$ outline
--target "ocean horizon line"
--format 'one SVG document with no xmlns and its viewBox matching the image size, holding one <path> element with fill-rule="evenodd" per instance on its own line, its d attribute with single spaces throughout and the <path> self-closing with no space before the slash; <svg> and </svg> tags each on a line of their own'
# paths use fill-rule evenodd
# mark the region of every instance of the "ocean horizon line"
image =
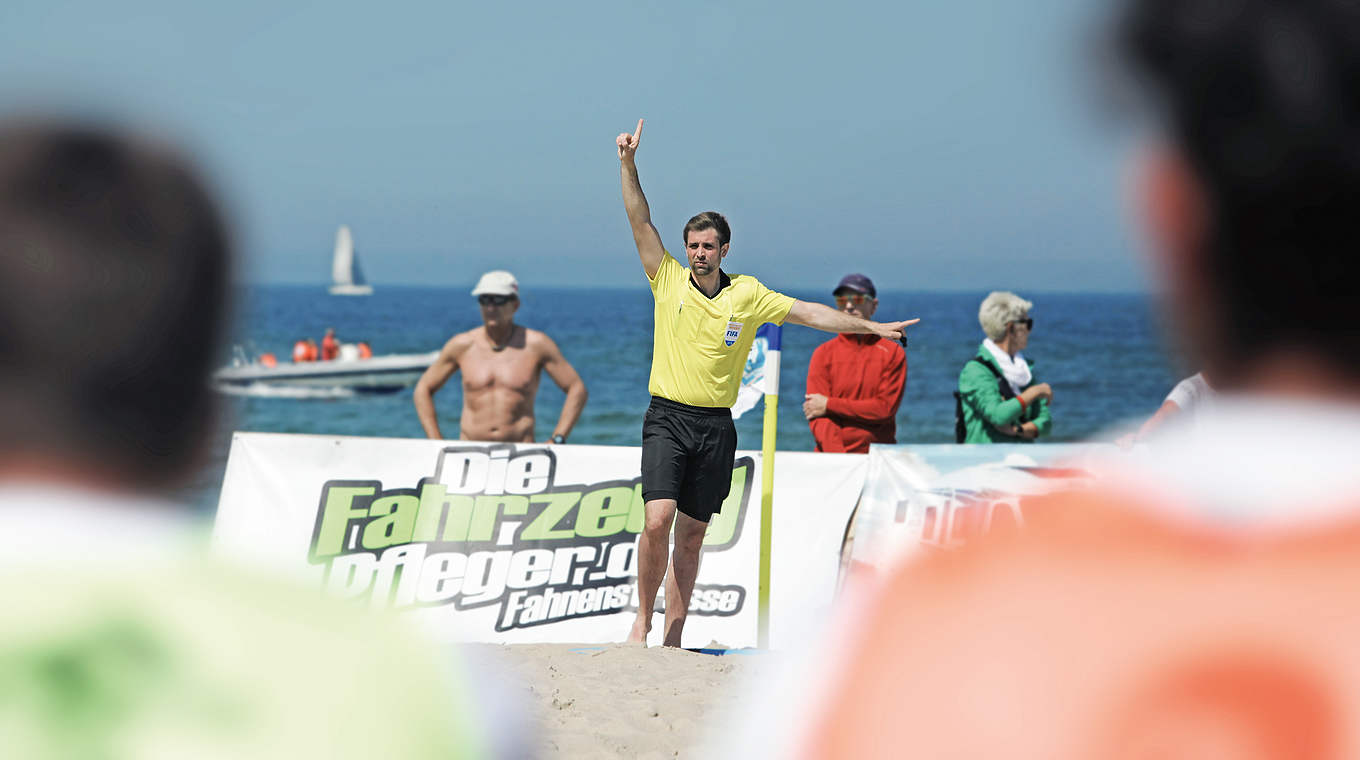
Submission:
<svg viewBox="0 0 1360 760">
<path fill-rule="evenodd" d="M 1157 291 L 1151 289 L 1135 290 L 1094 288 L 1059 290 L 1053 289 L 1033 289 L 1021 287 L 981 287 L 975 288 L 945 287 L 941 288 L 880 289 L 881 293 L 909 294 L 956 295 L 984 294 L 997 290 L 1012 290 L 1025 295 L 1053 296 L 1086 295 L 1156 297 Z M 568 283 L 545 286 L 533 286 L 530 292 L 565 292 L 634 291 L 639 289 L 639 285 L 621 284 L 584 284 Z M 418 283 L 402 283 L 370 284 L 376 292 L 383 289 L 417 291 L 470 290 L 475 286 L 476 280 L 470 280 L 465 283 L 440 284 Z M 329 287 L 327 283 L 291 281 L 234 283 L 233 289 L 277 289 L 325 291 Z M 784 290 L 801 292 L 826 289 L 825 283 L 810 285 L 785 286 Z"/>
</svg>

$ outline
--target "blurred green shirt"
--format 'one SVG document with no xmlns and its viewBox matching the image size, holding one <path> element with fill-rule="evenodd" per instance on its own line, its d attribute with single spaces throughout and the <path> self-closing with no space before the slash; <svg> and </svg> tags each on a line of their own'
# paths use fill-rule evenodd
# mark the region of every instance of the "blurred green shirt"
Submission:
<svg viewBox="0 0 1360 760">
<path fill-rule="evenodd" d="M 0 728 L 5 756 L 30 760 L 152 758 L 471 758 L 484 756 L 480 718 L 451 657 L 445 657 L 391 619 L 203 557 L 192 540 L 178 545 L 153 510 L 138 510 L 112 497 L 104 510 L 93 493 L 31 488 L 21 496 L 0 486 L 0 563 Z"/>
</svg>

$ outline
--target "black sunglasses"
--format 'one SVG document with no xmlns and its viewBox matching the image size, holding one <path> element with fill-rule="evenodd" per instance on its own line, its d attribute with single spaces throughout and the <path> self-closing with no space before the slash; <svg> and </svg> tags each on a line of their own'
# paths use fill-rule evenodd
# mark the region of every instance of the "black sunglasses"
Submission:
<svg viewBox="0 0 1360 760">
<path fill-rule="evenodd" d="M 478 296 L 478 301 L 480 305 L 487 306 L 501 306 L 511 301 L 515 300 L 515 296 L 509 295 L 503 295 L 483 294 Z"/>
<path fill-rule="evenodd" d="M 1025 318 L 1027 319 L 1015 320 L 1012 321 L 1013 324 L 1024 324 L 1028 330 L 1032 331 L 1033 329 L 1034 322 L 1033 318 Z"/>
</svg>

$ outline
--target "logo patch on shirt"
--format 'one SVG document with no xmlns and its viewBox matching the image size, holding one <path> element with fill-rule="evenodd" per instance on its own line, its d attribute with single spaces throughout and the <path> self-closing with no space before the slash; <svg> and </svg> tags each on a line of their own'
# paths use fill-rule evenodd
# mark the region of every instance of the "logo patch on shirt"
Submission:
<svg viewBox="0 0 1360 760">
<path fill-rule="evenodd" d="M 725 345 L 729 347 L 733 346 L 741 333 L 743 326 L 742 322 L 729 321 L 725 332 L 724 341 Z"/>
</svg>

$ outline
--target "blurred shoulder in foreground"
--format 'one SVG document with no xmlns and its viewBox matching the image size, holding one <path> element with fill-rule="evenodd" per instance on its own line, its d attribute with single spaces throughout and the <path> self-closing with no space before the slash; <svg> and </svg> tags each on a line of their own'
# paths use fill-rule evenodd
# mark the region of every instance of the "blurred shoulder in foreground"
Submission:
<svg viewBox="0 0 1360 760">
<path fill-rule="evenodd" d="M 781 757 L 1219 758 L 1343 758 L 1360 756 L 1360 657 L 1351 643 L 1360 632 L 1360 607 L 1350 580 L 1360 575 L 1360 477 L 1353 462 L 1360 447 L 1360 331 L 1354 327 L 1354 219 L 1360 208 L 1359 8 L 1323 0 L 1126 0 L 1115 40 L 1163 127 L 1139 166 L 1139 211 L 1176 339 L 1190 361 L 1214 379 L 1215 407 L 1111 468 L 1093 487 L 1026 501 L 1024 530 L 891 567 L 862 604 L 843 617 L 820 680 L 780 719 L 796 728 Z"/>
</svg>

